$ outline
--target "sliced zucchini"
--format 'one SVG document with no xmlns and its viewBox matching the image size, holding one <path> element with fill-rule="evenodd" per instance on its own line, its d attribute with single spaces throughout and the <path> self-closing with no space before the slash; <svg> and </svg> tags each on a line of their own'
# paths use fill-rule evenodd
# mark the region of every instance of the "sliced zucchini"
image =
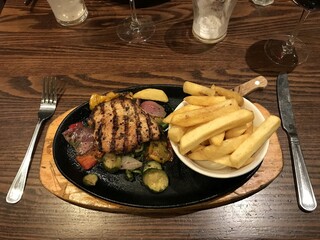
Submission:
<svg viewBox="0 0 320 240">
<path fill-rule="evenodd" d="M 163 191 L 168 187 L 169 183 L 169 179 L 165 171 L 159 169 L 151 168 L 144 172 L 142 177 L 144 185 L 152 191 L 158 193 Z"/>
<path fill-rule="evenodd" d="M 145 147 L 144 143 L 143 145 L 142 143 L 139 147 L 134 150 L 135 151 L 133 152 L 138 154 L 144 151 Z"/>
<path fill-rule="evenodd" d="M 153 169 L 151 168 L 158 169 L 162 170 L 162 167 L 160 163 L 155 161 L 148 161 L 144 164 L 143 171 L 144 172 L 148 170 L 149 169 Z"/>
<path fill-rule="evenodd" d="M 91 173 L 86 175 L 83 177 L 83 183 L 87 186 L 95 186 L 98 180 L 98 176 L 95 174 Z"/>
<path fill-rule="evenodd" d="M 121 156 L 117 156 L 116 154 L 109 153 L 105 153 L 107 154 L 104 154 L 102 161 L 104 167 L 106 171 L 110 173 L 114 173 L 120 170 L 122 162 Z"/>
</svg>

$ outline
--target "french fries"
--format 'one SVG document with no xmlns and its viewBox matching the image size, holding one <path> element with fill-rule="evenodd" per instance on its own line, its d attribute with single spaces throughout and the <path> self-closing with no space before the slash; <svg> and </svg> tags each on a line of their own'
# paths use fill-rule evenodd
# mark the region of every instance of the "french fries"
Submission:
<svg viewBox="0 0 320 240">
<path fill-rule="evenodd" d="M 221 133 L 210 138 L 209 140 L 210 144 L 217 145 L 215 146 L 220 146 L 222 143 L 225 137 L 225 132 L 224 132 L 222 133 Z"/>
<path fill-rule="evenodd" d="M 233 138 L 241 135 L 245 133 L 249 127 L 250 128 L 252 126 L 252 122 L 250 122 L 246 124 L 229 130 L 227 132 L 226 130 L 225 137 L 226 139 Z"/>
<path fill-rule="evenodd" d="M 239 106 L 242 106 L 244 102 L 243 97 L 238 93 L 224 88 L 213 85 L 212 88 L 215 90 L 217 94 L 221 96 L 225 96 L 225 97 L 230 99 L 234 99 L 238 102 Z"/>
<path fill-rule="evenodd" d="M 171 113 L 163 119 L 163 122 L 166 123 L 171 123 L 171 121 L 174 115 L 181 113 L 186 112 L 197 109 L 201 108 L 201 106 L 191 105 L 186 105 L 177 110 Z"/>
<path fill-rule="evenodd" d="M 207 122 L 214 119 L 239 109 L 239 107 L 231 102 L 229 103 L 231 104 L 225 103 L 227 104 L 219 104 L 190 111 L 176 114 L 172 117 L 171 122 L 172 124 L 185 127 L 195 126 L 196 125 Z"/>
<path fill-rule="evenodd" d="M 202 106 L 209 106 L 217 103 L 224 102 L 226 99 L 226 97 L 222 96 L 187 96 L 189 97 L 185 97 L 184 100 L 185 101 L 189 104 L 197 105 Z"/>
<path fill-rule="evenodd" d="M 281 122 L 279 118 L 276 116 L 271 115 L 237 148 L 230 156 L 230 160 L 234 166 L 234 167 L 239 168 L 243 166 L 246 162 L 263 144 L 266 140 L 270 138 L 274 131 L 276 131 L 279 127 Z"/>
<path fill-rule="evenodd" d="M 208 140 L 212 136 L 219 134 L 234 127 L 242 125 L 248 122 L 253 120 L 254 116 L 252 112 L 248 110 L 244 109 L 240 109 L 230 113 L 203 124 L 188 132 L 180 138 L 180 150 L 181 154 L 185 154 L 191 150 L 195 148 L 204 141 Z"/>
<path fill-rule="evenodd" d="M 183 85 L 183 91 L 188 94 L 195 96 L 216 96 L 215 91 L 213 86 L 210 88 L 197 84 L 192 82 L 186 81 Z"/>
<path fill-rule="evenodd" d="M 166 117 L 163 121 L 170 124 L 168 135 L 169 139 L 177 144 L 180 153 L 197 162 L 207 162 L 233 168 L 238 169 L 249 164 L 253 161 L 254 155 L 260 148 L 280 126 L 280 119 L 272 115 L 265 120 L 260 126 L 253 126 L 254 115 L 252 111 L 242 108 L 244 101 L 241 95 L 230 90 L 213 85 L 209 88 L 198 84 L 186 81 L 183 86 L 184 92 L 191 95 L 184 98 L 186 105 L 175 111 Z"/>
<path fill-rule="evenodd" d="M 174 125 L 170 127 L 168 131 L 168 136 L 171 141 L 175 142 L 179 142 L 181 138 L 185 133 L 187 129 L 186 128 Z"/>
<path fill-rule="evenodd" d="M 195 160 L 214 160 L 223 156 L 226 155 L 230 154 L 235 151 L 238 147 L 244 140 L 248 138 L 249 134 L 245 134 L 231 139 L 227 139 L 222 142 L 220 146 L 212 145 L 210 145 L 196 151 L 191 152 L 188 156 L 190 159 Z"/>
</svg>

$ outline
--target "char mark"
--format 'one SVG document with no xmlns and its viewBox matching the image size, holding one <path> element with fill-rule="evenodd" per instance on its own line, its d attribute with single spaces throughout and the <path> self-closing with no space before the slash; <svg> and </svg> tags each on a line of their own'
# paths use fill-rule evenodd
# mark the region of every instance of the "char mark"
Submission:
<svg viewBox="0 0 320 240">
<path fill-rule="evenodd" d="M 142 129 L 141 122 L 139 116 L 139 114 L 141 111 L 142 110 L 138 111 L 138 108 L 136 104 L 133 104 L 134 114 L 135 118 L 136 128 L 137 144 L 138 142 L 139 146 L 142 142 L 142 136 L 141 127 Z"/>
<path fill-rule="evenodd" d="M 118 120 L 119 118 L 117 112 L 117 110 L 115 106 L 116 101 L 111 101 L 111 108 L 113 113 L 113 117 L 112 122 L 113 123 L 112 130 L 110 145 L 110 151 L 113 152 L 115 151 L 116 139 L 116 134 L 118 130 L 119 126 L 118 124 L 119 124 Z"/>
<path fill-rule="evenodd" d="M 97 137 L 96 139 L 99 151 L 103 151 L 102 145 L 103 135 L 103 130 L 102 132 L 103 125 L 99 125 L 98 129 L 97 130 Z"/>
<path fill-rule="evenodd" d="M 124 101 L 121 101 L 121 106 L 126 114 L 123 117 L 124 132 L 122 136 L 120 137 L 123 137 L 123 144 L 122 149 L 126 150 L 127 148 L 128 150 L 128 132 L 129 128 L 128 123 L 129 125 L 129 119 L 128 114 L 127 116 L 129 110 Z"/>
<path fill-rule="evenodd" d="M 152 127 L 153 125 L 150 115 L 147 114 L 143 112 L 144 116 L 145 115 L 147 123 L 149 135 L 149 139 L 152 139 L 153 138 L 153 134 Z"/>
</svg>

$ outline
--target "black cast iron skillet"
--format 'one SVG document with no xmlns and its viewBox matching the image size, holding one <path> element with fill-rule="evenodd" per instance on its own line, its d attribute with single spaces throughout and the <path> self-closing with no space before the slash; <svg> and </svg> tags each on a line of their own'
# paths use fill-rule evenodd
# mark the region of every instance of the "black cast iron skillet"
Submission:
<svg viewBox="0 0 320 240">
<path fill-rule="evenodd" d="M 242 185 L 256 172 L 259 167 L 248 173 L 238 177 L 226 179 L 211 178 L 199 174 L 190 169 L 186 166 L 175 156 L 173 161 L 165 164 L 164 169 L 168 174 L 170 183 L 169 187 L 162 193 L 153 193 L 143 186 L 140 176 L 135 181 L 131 182 L 125 179 L 124 173 L 121 172 L 114 174 L 107 173 L 99 164 L 89 171 L 84 171 L 75 160 L 75 153 L 73 149 L 64 139 L 62 132 L 66 130 L 70 124 L 78 122 L 87 118 L 90 113 L 88 102 L 79 106 L 70 113 L 61 123 L 55 135 L 53 145 L 53 154 L 56 165 L 64 177 L 81 189 L 86 192 L 104 200 L 123 205 L 142 208 L 167 208 L 180 207 L 195 204 L 216 198 L 220 196 L 233 191 Z M 150 87 L 164 90 L 169 98 L 169 102 L 166 107 L 167 111 L 176 107 L 182 100 L 185 96 L 181 87 L 172 85 L 144 85 L 120 90 L 119 92 L 129 91 L 134 92 Z M 99 176 L 99 180 L 96 186 L 92 187 L 85 186 L 82 182 L 82 177 L 90 172 L 95 173 Z"/>
</svg>

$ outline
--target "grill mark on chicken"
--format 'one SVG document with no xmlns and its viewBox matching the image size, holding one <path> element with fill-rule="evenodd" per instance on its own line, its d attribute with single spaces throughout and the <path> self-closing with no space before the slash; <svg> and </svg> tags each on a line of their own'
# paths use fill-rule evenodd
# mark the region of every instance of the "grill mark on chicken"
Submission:
<svg viewBox="0 0 320 240">
<path fill-rule="evenodd" d="M 136 124 L 136 131 L 137 137 L 137 141 L 139 144 L 142 143 L 141 125 L 141 122 L 139 120 L 139 116 L 137 108 L 137 106 L 135 103 L 133 106 L 134 111 L 134 115 Z"/>
<path fill-rule="evenodd" d="M 129 127 L 128 122 L 129 124 L 129 118 L 128 116 L 129 112 L 129 108 L 125 103 L 125 101 L 123 101 L 121 102 L 123 109 L 124 107 L 124 113 L 125 113 L 123 118 L 124 132 L 122 133 L 123 137 L 123 149 L 127 149 L 128 143 L 127 144 L 128 140 L 128 135 Z"/>
<path fill-rule="evenodd" d="M 136 148 L 142 143 L 152 140 L 158 140 L 160 137 L 160 131 L 156 122 L 145 112 L 137 105 L 135 101 L 129 98 L 119 97 L 108 102 L 104 102 L 96 107 L 91 114 L 92 124 L 94 128 L 94 136 L 100 151 L 106 152 L 125 153 L 133 151 Z"/>
<path fill-rule="evenodd" d="M 151 124 L 152 126 L 151 117 L 149 116 L 150 115 L 146 116 L 147 124 L 149 133 L 149 137 L 153 136 L 152 135 L 152 129 Z"/>
<path fill-rule="evenodd" d="M 109 105 L 102 106 L 104 105 L 98 105 L 94 112 L 98 112 L 100 114 L 95 115 L 93 119 L 94 135 L 99 151 L 103 151 L 105 143 L 106 144 L 110 145 L 111 140 L 113 139 L 106 137 L 105 133 L 108 132 L 112 133 L 111 132 L 113 127 L 113 113 L 110 103 Z"/>
<path fill-rule="evenodd" d="M 98 123 L 99 126 L 98 127 L 96 137 L 97 135 L 96 139 L 95 137 L 99 151 L 102 151 L 102 139 L 103 141 L 102 136 L 102 129 L 103 125 L 99 125 Z"/>
<path fill-rule="evenodd" d="M 141 141 L 144 142 L 148 141 L 148 140 L 150 137 L 149 127 L 148 125 L 147 118 L 143 111 L 142 110 L 141 114 L 138 115 L 139 119 L 138 122 L 140 122 Z"/>
<path fill-rule="evenodd" d="M 117 152 L 118 152 L 125 148 L 126 135 L 127 127 L 128 116 L 126 108 L 125 103 L 124 101 L 113 101 L 115 102 L 114 107 L 116 109 L 117 119 L 117 126 L 118 124 L 117 130 L 114 135 L 115 137 L 115 149 L 112 151 Z"/>
<path fill-rule="evenodd" d="M 126 144 L 124 150 L 124 151 L 129 152 L 131 151 L 139 144 L 138 137 L 136 121 L 136 117 L 138 114 L 137 107 L 133 101 L 128 99 L 125 101 L 124 102 L 126 107 L 125 107 L 128 118 L 127 121 L 127 126 L 128 126 L 126 134 L 127 139 L 126 140 Z"/>
<path fill-rule="evenodd" d="M 117 134 L 118 128 L 118 115 L 116 111 L 116 104 L 118 104 L 114 101 L 111 101 L 110 104 L 111 104 L 111 108 L 113 113 L 113 117 L 112 122 L 113 123 L 112 128 L 111 138 L 110 145 L 110 152 L 114 152 L 115 150 L 116 132 Z"/>
<path fill-rule="evenodd" d="M 120 102 L 122 109 L 123 107 L 123 112 L 122 123 L 120 120 L 120 127 L 118 133 L 119 145 L 118 143 L 119 148 L 121 146 L 122 149 L 125 149 L 126 138 L 127 128 L 127 123 L 128 119 L 126 111 L 126 109 L 125 105 L 123 101 Z M 123 130 L 120 130 L 121 129 Z"/>
</svg>

